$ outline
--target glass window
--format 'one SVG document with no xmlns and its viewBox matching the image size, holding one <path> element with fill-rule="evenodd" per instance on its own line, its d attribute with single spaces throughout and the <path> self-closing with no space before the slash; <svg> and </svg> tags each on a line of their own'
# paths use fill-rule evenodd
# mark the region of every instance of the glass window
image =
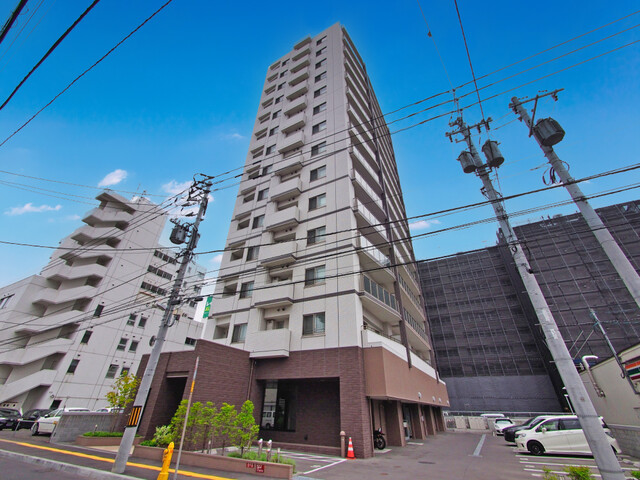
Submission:
<svg viewBox="0 0 640 480">
<path fill-rule="evenodd" d="M 322 87 L 314 92 L 314 98 L 316 98 L 326 93 L 327 89 L 327 87 L 326 85 Z"/>
<path fill-rule="evenodd" d="M 245 342 L 247 324 L 241 324 L 239 325 L 235 325 L 234 328 L 232 336 L 232 343 Z"/>
<path fill-rule="evenodd" d="M 90 337 L 91 339 L 92 331 L 90 330 L 86 330 L 82 338 L 80 343 L 83 344 L 88 344 Z"/>
<path fill-rule="evenodd" d="M 137 315 L 135 314 L 130 314 L 128 319 L 127 321 L 127 325 L 129 326 L 133 326 L 135 323 L 135 319 L 136 321 Z"/>
<path fill-rule="evenodd" d="M 322 60 L 321 61 L 316 63 L 315 68 L 317 69 L 322 67 L 326 64 L 327 60 L 326 58 Z"/>
<path fill-rule="evenodd" d="M 304 315 L 303 320 L 303 335 L 325 334 L 325 313 L 323 312 L 321 313 L 312 314 L 308 315 Z"/>
<path fill-rule="evenodd" d="M 283 100 L 284 96 L 280 96 L 275 99 L 274 104 L 278 104 L 279 103 Z"/>
<path fill-rule="evenodd" d="M 547 431 L 555 431 L 559 430 L 559 420 L 557 419 L 552 419 L 546 421 L 540 425 L 537 429 L 537 431 L 541 432 L 542 428 L 546 428 Z"/>
<path fill-rule="evenodd" d="M 278 133 L 279 129 L 279 127 L 277 126 L 273 128 L 272 128 L 269 133 L 269 136 L 272 136 Z"/>
<path fill-rule="evenodd" d="M 119 367 L 115 364 L 110 364 L 107 371 L 105 379 L 106 378 L 115 378 L 115 376 Z"/>
<path fill-rule="evenodd" d="M 563 418 L 560 422 L 563 430 L 581 430 L 581 426 L 579 420 L 574 418 L 573 419 L 567 418 Z"/>
<path fill-rule="evenodd" d="M 77 359 L 73 359 L 70 364 L 66 373 L 69 374 L 74 374 L 76 370 L 79 363 L 79 360 Z"/>
<path fill-rule="evenodd" d="M 312 127 L 312 134 L 315 134 L 320 132 L 326 130 L 326 121 L 323 121 L 317 124 Z"/>
<path fill-rule="evenodd" d="M 285 381 L 270 380 L 265 383 L 263 402 L 262 403 L 263 407 L 260 424 L 263 429 L 295 432 L 296 426 L 297 386 L 295 382 Z"/>
<path fill-rule="evenodd" d="M 275 150 L 275 145 L 268 146 L 265 152 L 266 155 L 272 154 Z"/>
<path fill-rule="evenodd" d="M 272 169 L 272 165 L 267 165 L 269 166 L 264 167 L 262 171 L 262 176 L 264 176 L 270 173 L 271 173 Z"/>
<path fill-rule="evenodd" d="M 134 341 L 132 340 L 130 345 L 129 347 L 129 351 L 132 352 L 136 352 L 139 343 L 138 341 Z"/>
<path fill-rule="evenodd" d="M 258 194 L 257 200 L 259 201 L 267 199 L 269 190 L 268 188 L 259 191 Z"/>
<path fill-rule="evenodd" d="M 326 102 L 323 103 L 318 105 L 314 107 L 313 112 L 314 115 L 324 111 L 326 110 Z"/>
<path fill-rule="evenodd" d="M 288 71 L 289 70 L 285 70 L 280 73 L 280 78 L 282 78 L 287 75 Z"/>
<path fill-rule="evenodd" d="M 318 46 L 322 44 L 326 39 L 326 36 L 325 36 L 321 38 L 316 41 L 316 45 Z"/>
<path fill-rule="evenodd" d="M 186 345 L 188 345 L 192 346 L 196 344 L 196 338 L 186 337 L 185 342 Z"/>
<path fill-rule="evenodd" d="M 259 246 L 255 246 L 253 247 L 248 247 L 247 250 L 247 255 L 246 260 L 248 261 L 255 260 L 258 258 Z"/>
<path fill-rule="evenodd" d="M 277 90 L 281 90 L 285 87 L 286 83 L 287 82 L 284 82 L 279 85 L 278 86 Z"/>
<path fill-rule="evenodd" d="M 147 317 L 141 316 L 139 321 L 138 323 L 138 327 L 143 328 L 144 328 L 147 322 Z"/>
<path fill-rule="evenodd" d="M 310 175 L 310 181 L 313 181 L 326 177 L 326 166 L 322 166 L 315 169 L 311 170 Z"/>
<path fill-rule="evenodd" d="M 314 210 L 318 208 L 323 207 L 326 205 L 326 194 L 322 194 L 317 196 L 316 196 L 309 199 L 309 211 Z"/>
<path fill-rule="evenodd" d="M 258 228 L 263 226 L 264 222 L 264 215 L 260 215 L 253 218 L 252 227 L 252 229 Z"/>
<path fill-rule="evenodd" d="M 326 150 L 326 142 L 323 142 L 316 145 L 312 146 L 311 151 L 311 156 L 314 156 L 325 152 Z"/>
<path fill-rule="evenodd" d="M 309 286 L 310 285 L 315 285 L 324 282 L 325 278 L 325 266 L 321 265 L 313 268 L 306 269 L 305 274 L 305 285 Z"/>
<path fill-rule="evenodd" d="M 308 230 L 307 239 L 307 244 L 310 245 L 322 242 L 325 240 L 326 231 L 326 227 L 318 227 L 312 230 Z"/>
<path fill-rule="evenodd" d="M 281 114 L 281 110 L 277 110 L 279 111 L 275 111 L 272 115 L 272 119 L 274 119 L 278 118 Z"/>
<path fill-rule="evenodd" d="M 246 282 L 241 285 L 239 297 L 242 298 L 249 298 L 252 296 L 252 292 L 254 287 L 254 282 Z"/>
<path fill-rule="evenodd" d="M 324 72 L 320 74 L 314 77 L 316 78 L 314 79 L 315 83 L 316 83 L 326 78 L 327 75 L 326 72 Z"/>
<path fill-rule="evenodd" d="M 121 338 L 117 347 L 116 350 L 121 350 L 121 351 L 125 350 L 127 343 L 128 343 L 128 339 L 123 337 L 124 338 Z"/>
<path fill-rule="evenodd" d="M 320 56 L 321 55 L 326 51 L 326 47 L 324 47 L 316 51 L 316 56 Z"/>
<path fill-rule="evenodd" d="M 96 317 L 100 317 L 102 312 L 104 308 L 104 305 L 97 305 L 93 316 Z"/>
</svg>

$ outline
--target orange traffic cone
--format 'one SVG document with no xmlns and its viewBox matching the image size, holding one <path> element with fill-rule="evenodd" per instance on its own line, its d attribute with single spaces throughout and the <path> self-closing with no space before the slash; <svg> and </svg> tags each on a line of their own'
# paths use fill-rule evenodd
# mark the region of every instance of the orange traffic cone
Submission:
<svg viewBox="0 0 640 480">
<path fill-rule="evenodd" d="M 347 454 L 347 459 L 355 459 L 354 451 L 351 437 L 349 437 L 348 449 Z"/>
</svg>

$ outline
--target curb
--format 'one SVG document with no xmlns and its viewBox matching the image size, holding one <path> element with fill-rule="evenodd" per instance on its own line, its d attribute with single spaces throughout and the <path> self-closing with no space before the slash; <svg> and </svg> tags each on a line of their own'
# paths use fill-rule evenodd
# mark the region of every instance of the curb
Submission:
<svg viewBox="0 0 640 480">
<path fill-rule="evenodd" d="M 8 458 L 31 464 L 33 464 L 77 475 L 85 478 L 99 480 L 126 480 L 137 479 L 138 477 L 116 474 L 111 472 L 65 463 L 52 460 L 8 451 L 4 450 L 0 450 L 0 457 Z"/>
</svg>

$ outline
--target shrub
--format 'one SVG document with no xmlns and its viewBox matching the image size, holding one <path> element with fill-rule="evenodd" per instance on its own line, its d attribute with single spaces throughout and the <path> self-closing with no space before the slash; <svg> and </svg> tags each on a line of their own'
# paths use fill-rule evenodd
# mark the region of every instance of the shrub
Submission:
<svg viewBox="0 0 640 480">
<path fill-rule="evenodd" d="M 142 446 L 157 447 L 157 444 L 154 438 L 150 440 L 144 440 L 140 442 L 141 447 Z"/>
<path fill-rule="evenodd" d="M 635 479 L 640 479 L 640 471 L 635 471 L 631 472 L 631 477 Z"/>
<path fill-rule="evenodd" d="M 172 429 L 170 425 L 161 426 L 157 427 L 154 435 L 153 440 L 156 444 L 152 446 L 166 447 L 172 442 L 174 437 Z"/>
<path fill-rule="evenodd" d="M 549 468 L 545 467 L 543 469 L 543 479 L 546 480 L 560 480 L 560 477 L 552 472 Z"/>
<path fill-rule="evenodd" d="M 568 466 L 565 471 L 568 473 L 569 480 L 595 480 L 589 468 L 584 466 Z"/>
</svg>

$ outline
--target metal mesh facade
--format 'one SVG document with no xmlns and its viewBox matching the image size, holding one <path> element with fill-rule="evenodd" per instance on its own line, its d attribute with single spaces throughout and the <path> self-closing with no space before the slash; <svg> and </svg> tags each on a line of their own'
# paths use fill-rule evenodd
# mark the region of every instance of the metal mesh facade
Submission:
<svg viewBox="0 0 640 480">
<path fill-rule="evenodd" d="M 531 381 L 531 377 L 547 376 L 550 381 L 540 393 L 538 409 L 528 401 L 525 409 L 516 393 L 518 380 L 509 380 L 512 392 L 494 391 L 494 400 L 506 410 L 550 410 L 549 395 L 554 393 L 562 401 L 561 383 L 551 362 L 533 311 L 506 246 L 499 245 L 438 260 L 419 262 L 421 285 L 431 326 L 438 367 L 444 380 L 450 379 L 451 407 L 458 410 L 485 410 L 490 403 L 486 393 L 478 394 L 477 377 L 521 377 L 523 390 Z M 569 349 L 576 362 L 584 355 L 596 355 L 603 359 L 612 356 L 605 340 L 593 327 L 594 321 L 589 314 L 589 308 L 593 308 L 617 351 L 640 342 L 640 319 L 638 308 L 580 214 L 555 217 L 514 228 L 517 234 Z M 598 213 L 638 271 L 640 263 L 640 201 L 599 208 Z"/>
</svg>

